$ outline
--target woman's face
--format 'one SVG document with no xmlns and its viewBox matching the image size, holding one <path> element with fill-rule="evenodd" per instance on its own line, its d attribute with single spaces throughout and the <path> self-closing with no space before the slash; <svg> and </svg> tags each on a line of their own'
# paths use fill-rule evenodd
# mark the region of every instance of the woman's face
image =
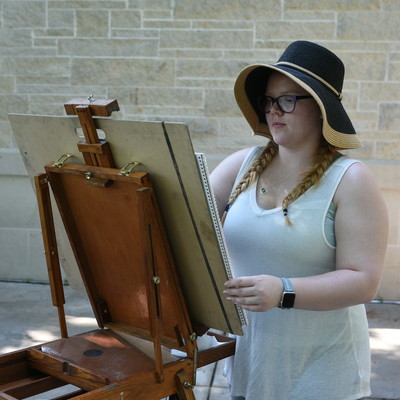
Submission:
<svg viewBox="0 0 400 400">
<path fill-rule="evenodd" d="M 266 120 L 270 130 L 273 139 L 277 145 L 289 148 L 294 150 L 299 149 L 305 146 L 312 146 L 318 149 L 322 134 L 322 120 L 320 108 L 313 98 L 296 100 L 296 105 L 294 111 L 290 113 L 283 112 L 275 101 L 270 112 L 266 114 Z M 299 96 L 309 95 L 304 89 L 282 73 L 274 72 L 270 75 L 266 88 L 265 95 L 275 98 L 287 94 Z"/>
</svg>

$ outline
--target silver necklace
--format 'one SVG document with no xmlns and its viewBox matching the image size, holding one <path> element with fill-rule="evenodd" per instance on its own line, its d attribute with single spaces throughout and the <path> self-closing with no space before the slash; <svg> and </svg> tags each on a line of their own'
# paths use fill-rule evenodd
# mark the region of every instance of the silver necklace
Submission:
<svg viewBox="0 0 400 400">
<path fill-rule="evenodd" d="M 259 193 L 262 195 L 266 195 L 270 192 L 270 188 L 267 186 L 271 186 L 270 187 L 273 185 L 269 185 L 268 182 L 263 185 L 262 184 L 260 180 L 260 186 Z M 292 179 L 294 175 L 292 174 L 283 179 L 281 179 L 279 183 L 281 188 L 283 188 L 283 184 L 287 182 L 291 179 Z"/>
<path fill-rule="evenodd" d="M 262 185 L 261 178 L 259 182 L 260 186 L 259 192 L 261 195 L 265 195 L 269 194 L 270 191 L 271 190 L 267 187 L 272 185 L 268 185 L 268 182 L 266 182 L 264 186 L 263 183 Z M 280 179 L 280 185 L 281 185 L 285 183 L 289 180 L 294 177 L 295 173 L 292 172 L 291 174 L 287 176 L 282 179 Z M 303 168 L 300 169 L 303 170 L 304 170 L 308 163 L 306 164 L 305 164 Z M 301 175 L 297 174 L 296 174 L 298 178 Z"/>
</svg>

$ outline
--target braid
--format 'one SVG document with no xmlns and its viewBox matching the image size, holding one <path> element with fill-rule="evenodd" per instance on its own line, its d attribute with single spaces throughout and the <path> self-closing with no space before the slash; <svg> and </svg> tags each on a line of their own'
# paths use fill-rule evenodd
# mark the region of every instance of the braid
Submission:
<svg viewBox="0 0 400 400">
<path fill-rule="evenodd" d="M 303 174 L 303 180 L 283 199 L 282 204 L 282 210 L 284 214 L 287 225 L 291 225 L 291 222 L 288 216 L 288 205 L 298 198 L 310 188 L 317 185 L 320 181 L 324 173 L 331 164 L 336 153 L 336 148 L 324 140 L 323 140 L 320 147 L 319 151 L 314 160 L 312 168 L 308 171 Z"/>
<path fill-rule="evenodd" d="M 270 163 L 275 155 L 277 151 L 277 147 L 275 143 L 271 140 L 260 155 L 255 159 L 250 167 L 239 182 L 235 188 L 232 192 L 230 197 L 227 203 L 226 212 L 231 206 L 239 195 L 251 185 L 262 172 Z"/>
</svg>

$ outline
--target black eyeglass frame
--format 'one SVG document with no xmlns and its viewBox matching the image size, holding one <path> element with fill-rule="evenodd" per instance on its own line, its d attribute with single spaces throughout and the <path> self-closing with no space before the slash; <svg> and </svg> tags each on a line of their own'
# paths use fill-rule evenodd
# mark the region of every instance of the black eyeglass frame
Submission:
<svg viewBox="0 0 400 400">
<path fill-rule="evenodd" d="M 270 113 L 273 106 L 276 102 L 281 111 L 285 113 L 291 113 L 295 110 L 296 106 L 296 102 L 299 100 L 312 98 L 312 96 L 310 95 L 304 95 L 300 96 L 296 95 L 291 95 L 285 94 L 287 95 L 282 95 L 275 98 L 271 96 L 263 95 L 258 97 L 257 100 L 257 104 L 259 108 L 259 110 L 263 113 Z M 288 97 L 292 98 L 293 102 L 293 109 L 289 111 L 284 110 L 280 102 L 280 98 Z M 271 105 L 270 109 L 266 112 L 266 102 L 267 98 L 271 100 Z"/>
</svg>

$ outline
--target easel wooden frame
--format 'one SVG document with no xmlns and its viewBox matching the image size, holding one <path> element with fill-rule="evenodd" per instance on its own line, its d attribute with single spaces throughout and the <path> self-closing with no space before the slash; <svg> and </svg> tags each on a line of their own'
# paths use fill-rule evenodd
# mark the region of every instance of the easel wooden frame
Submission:
<svg viewBox="0 0 400 400">
<path fill-rule="evenodd" d="M 224 344 L 198 353 L 194 333 L 175 269 L 162 219 L 152 188 L 148 173 L 131 171 L 127 173 L 115 168 L 109 145 L 98 140 L 92 115 L 109 116 L 117 106 L 115 101 L 104 104 L 93 104 L 73 101 L 66 104 L 67 112 L 79 115 L 86 141 L 77 145 L 84 154 L 86 165 L 66 163 L 67 157 L 60 161 L 45 166 L 46 173 L 39 175 L 35 179 L 53 302 L 58 310 L 62 340 L 13 353 L 0 358 L 0 385 L 0 399 L 18 399 L 70 383 L 80 387 L 82 391 L 61 398 L 86 399 L 119 399 L 129 398 L 154 400 L 174 394 L 180 399 L 194 399 L 192 388 L 195 383 L 196 369 L 234 353 L 234 341 L 222 336 Z M 86 235 L 76 230 L 77 220 L 74 216 L 83 197 L 65 200 L 71 193 L 96 196 L 91 188 L 100 189 L 103 193 L 110 186 L 128 186 L 122 195 L 129 198 L 129 193 L 136 192 L 137 221 L 141 236 L 141 248 L 144 252 L 145 274 L 141 277 L 145 287 L 148 313 L 144 318 L 146 323 L 138 327 L 136 315 L 127 322 L 113 320 L 109 314 L 118 314 L 118 305 L 114 310 L 99 296 L 96 286 L 102 273 L 93 278 L 81 238 Z M 64 299 L 48 184 L 49 180 L 65 224 L 98 322 L 101 330 L 68 338 L 63 307 Z M 103 352 L 95 346 L 105 342 L 122 346 L 129 357 L 138 357 L 139 369 L 131 372 L 129 366 L 123 379 L 111 379 L 69 358 L 62 350 L 72 339 L 75 344 L 91 342 L 96 345 L 88 351 Z M 154 362 L 133 345 L 119 336 L 115 337 L 115 332 L 122 332 L 153 342 Z M 163 363 L 162 347 L 183 351 L 186 355 Z M 168 307 L 172 305 L 172 311 L 165 308 L 161 298 L 167 299 Z M 78 219 L 82 221 L 87 217 L 82 214 Z M 91 216 L 96 220 L 96 211 Z M 163 286 L 160 281 L 169 283 Z"/>
</svg>

